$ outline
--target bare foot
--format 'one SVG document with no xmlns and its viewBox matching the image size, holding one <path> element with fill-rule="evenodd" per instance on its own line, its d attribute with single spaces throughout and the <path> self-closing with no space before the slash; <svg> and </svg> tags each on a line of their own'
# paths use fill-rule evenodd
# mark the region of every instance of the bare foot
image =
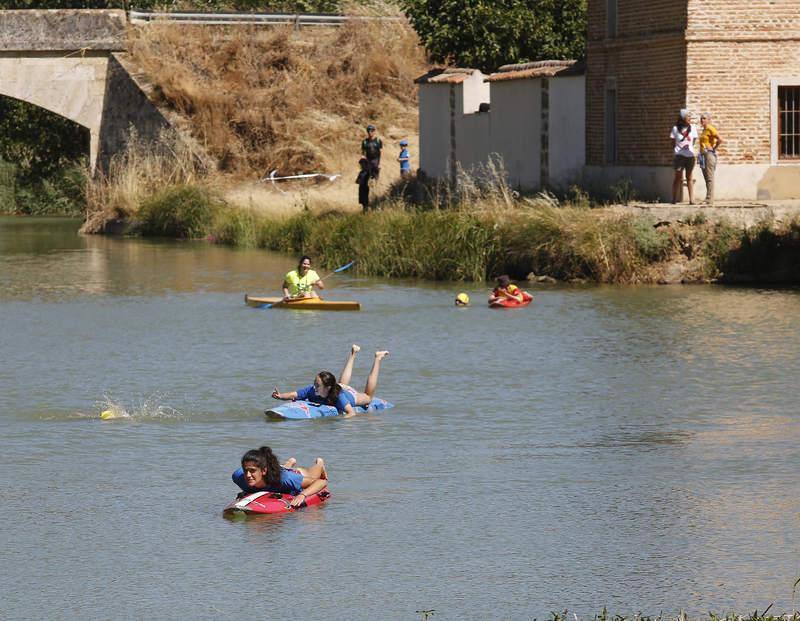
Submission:
<svg viewBox="0 0 800 621">
<path fill-rule="evenodd" d="M 323 479 L 327 480 L 328 478 L 327 472 L 322 458 L 316 458 L 315 461 L 315 465 L 317 465 L 321 466 L 322 470 L 320 478 Z"/>
<path fill-rule="evenodd" d="M 295 466 L 297 462 L 297 461 L 294 457 L 287 459 L 285 463 L 283 465 L 284 468 L 291 468 Z"/>
<path fill-rule="evenodd" d="M 351 348 L 351 354 L 355 354 L 359 352 L 361 348 L 357 344 L 353 344 Z"/>
<path fill-rule="evenodd" d="M 385 351 L 378 351 L 375 353 L 375 357 L 378 361 L 389 355 L 389 351 L 383 350 Z"/>
</svg>

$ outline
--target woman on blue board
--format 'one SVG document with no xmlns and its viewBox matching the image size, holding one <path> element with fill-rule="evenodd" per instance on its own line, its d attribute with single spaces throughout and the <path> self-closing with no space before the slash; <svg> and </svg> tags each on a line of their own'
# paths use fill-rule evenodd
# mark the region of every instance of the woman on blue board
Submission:
<svg viewBox="0 0 800 621">
<path fill-rule="evenodd" d="M 259 448 L 247 451 L 242 458 L 241 467 L 233 473 L 232 480 L 247 494 L 263 491 L 283 493 L 294 496 L 290 503 L 294 507 L 302 505 L 306 498 L 323 490 L 329 484 L 323 460 L 318 457 L 310 468 L 296 467 L 296 460 L 292 457 L 281 466 L 270 448 L 263 446 Z"/>
<path fill-rule="evenodd" d="M 381 361 L 390 353 L 384 350 L 376 352 L 372 368 L 368 376 L 364 392 L 359 392 L 352 388 L 349 384 L 356 355 L 360 350 L 360 346 L 353 344 L 338 382 L 333 374 L 328 371 L 320 371 L 315 378 L 313 384 L 292 392 L 281 393 L 276 386 L 271 396 L 275 399 L 286 400 L 305 400 L 317 404 L 330 405 L 336 407 L 339 414 L 348 417 L 355 415 L 355 406 L 368 406 L 373 399 L 377 385 Z"/>
</svg>

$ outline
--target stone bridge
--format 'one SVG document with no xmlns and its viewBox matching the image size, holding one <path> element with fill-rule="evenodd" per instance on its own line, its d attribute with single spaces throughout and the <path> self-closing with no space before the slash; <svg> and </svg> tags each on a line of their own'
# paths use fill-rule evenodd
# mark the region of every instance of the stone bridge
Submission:
<svg viewBox="0 0 800 621">
<path fill-rule="evenodd" d="M 90 164 L 92 169 L 106 167 L 110 158 L 124 147 L 132 126 L 143 137 L 152 137 L 169 124 L 165 118 L 151 103 L 124 65 L 124 52 L 126 44 L 126 13 L 121 10 L 0 10 L 0 96 L 6 96 L 39 106 L 88 128 L 90 135 Z"/>
</svg>

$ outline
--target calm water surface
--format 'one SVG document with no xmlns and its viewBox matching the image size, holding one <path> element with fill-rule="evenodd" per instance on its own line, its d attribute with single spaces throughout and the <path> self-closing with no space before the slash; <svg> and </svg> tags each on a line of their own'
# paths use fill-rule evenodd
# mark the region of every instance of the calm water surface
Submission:
<svg viewBox="0 0 800 621">
<path fill-rule="evenodd" d="M 791 586 L 799 575 L 800 417 L 797 402 L 800 301 L 799 292 L 707 287 L 600 287 L 540 289 L 531 308 L 495 312 L 483 307 L 481 287 L 363 279 L 347 274 L 329 281 L 331 298 L 360 300 L 361 313 L 258 311 L 243 305 L 243 293 L 274 293 L 293 260 L 259 251 L 239 251 L 196 243 L 171 243 L 78 236 L 71 221 L 2 219 L 0 228 L 0 619 L 24 619 L 49 610 L 63 619 L 237 619 L 246 618 L 418 620 L 417 609 L 436 609 L 435 619 L 533 619 L 564 608 L 589 616 L 607 606 L 613 613 L 694 613 L 791 609 Z M 220 513 L 237 491 L 229 478 L 244 450 L 266 443 L 303 464 L 323 455 L 329 465 L 333 499 L 324 507 L 276 518 L 228 521 Z M 351 343 L 362 344 L 353 383 L 363 384 L 375 349 L 389 348 L 377 393 L 397 405 L 388 412 L 345 420 L 267 422 L 261 413 L 274 385 L 286 391 L 305 384 L 323 367 L 338 373 Z M 477 303 L 466 310 L 449 305 L 457 290 L 466 289 Z M 100 422 L 97 414 L 111 404 L 128 412 L 129 418 Z"/>
</svg>

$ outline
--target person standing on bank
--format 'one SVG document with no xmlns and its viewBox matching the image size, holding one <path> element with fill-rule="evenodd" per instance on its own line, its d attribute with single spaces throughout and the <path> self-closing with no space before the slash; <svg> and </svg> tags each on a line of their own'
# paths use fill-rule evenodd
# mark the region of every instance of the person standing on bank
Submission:
<svg viewBox="0 0 800 621">
<path fill-rule="evenodd" d="M 369 182 L 370 176 L 369 163 L 366 158 L 362 157 L 359 161 L 360 170 L 355 181 L 359 185 L 358 195 L 358 199 L 364 213 L 366 213 L 369 209 Z"/>
<path fill-rule="evenodd" d="M 311 269 L 311 260 L 307 255 L 300 258 L 297 268 L 291 271 L 286 274 L 282 285 L 284 297 L 283 300 L 287 301 L 291 299 L 318 297 L 313 288 L 325 289 L 324 284 L 317 273 Z"/>
<path fill-rule="evenodd" d="M 411 174 L 410 157 L 408 146 L 408 140 L 403 139 L 399 142 L 400 152 L 397 159 L 400 164 L 400 173 L 401 177 L 406 177 Z"/>
<path fill-rule="evenodd" d="M 376 127 L 370 123 L 367 127 L 367 138 L 362 140 L 361 149 L 363 155 L 367 160 L 369 164 L 370 177 L 376 180 L 379 178 L 381 153 L 383 147 L 382 140 L 376 136 Z"/>
<path fill-rule="evenodd" d="M 673 140 L 674 148 L 674 156 L 673 161 L 674 177 L 672 189 L 672 204 L 677 203 L 680 197 L 684 170 L 688 191 L 690 204 L 694 204 L 693 183 L 692 174 L 695 164 L 695 158 L 694 145 L 698 138 L 697 129 L 691 125 L 691 113 L 686 109 L 681 109 L 679 117 L 669 136 Z"/>
<path fill-rule="evenodd" d="M 711 123 L 711 116 L 707 113 L 703 113 L 700 118 L 700 122 L 703 129 L 699 138 L 700 154 L 698 159 L 706 184 L 706 198 L 705 202 L 709 205 L 714 205 L 714 177 L 717 164 L 717 149 L 723 142 L 716 129 Z"/>
</svg>

